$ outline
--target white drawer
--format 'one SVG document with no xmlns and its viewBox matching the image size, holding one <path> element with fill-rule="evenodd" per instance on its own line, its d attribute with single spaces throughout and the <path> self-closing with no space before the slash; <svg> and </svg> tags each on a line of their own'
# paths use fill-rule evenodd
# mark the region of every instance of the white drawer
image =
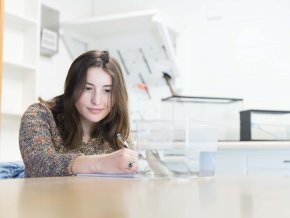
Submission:
<svg viewBox="0 0 290 218">
<path fill-rule="evenodd" d="M 276 156 L 272 155 L 269 155 L 265 156 L 248 156 L 247 159 L 247 166 L 249 169 L 252 168 L 259 168 L 280 169 L 289 169 L 290 171 L 290 156 L 286 155 L 285 156 L 279 155 Z"/>
<path fill-rule="evenodd" d="M 251 176 L 290 176 L 290 171 L 289 169 L 271 168 L 249 168 L 247 171 L 246 175 Z"/>
</svg>

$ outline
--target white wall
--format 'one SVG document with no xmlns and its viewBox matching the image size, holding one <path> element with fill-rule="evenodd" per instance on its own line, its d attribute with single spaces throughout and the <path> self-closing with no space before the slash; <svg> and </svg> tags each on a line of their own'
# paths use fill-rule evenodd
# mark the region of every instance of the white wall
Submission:
<svg viewBox="0 0 290 218">
<path fill-rule="evenodd" d="M 65 79 L 72 60 L 62 40 L 60 38 L 59 43 L 59 53 L 51 57 L 40 56 L 39 62 L 39 66 L 37 82 L 37 95 L 45 99 L 50 99 L 58 95 L 63 93 L 63 88 Z M 92 15 L 91 0 L 74 1 L 72 5 L 70 1 L 45 0 L 41 0 L 42 3 L 55 9 L 59 10 L 60 14 L 60 23 L 66 20 L 77 19 L 81 17 L 86 17 Z"/>
<path fill-rule="evenodd" d="M 181 93 L 191 95 L 235 97 L 244 98 L 244 108 L 290 110 L 290 84 L 290 58 L 290 2 L 283 0 L 200 0 L 192 1 L 188 0 L 174 1 L 158 1 L 130 1 L 132 7 L 136 9 L 147 7 L 155 7 L 171 15 L 187 24 L 179 41 L 178 55 L 181 77 L 176 84 Z M 95 11 L 101 12 L 102 8 L 96 7 Z"/>
<path fill-rule="evenodd" d="M 234 97 L 240 97 L 245 99 L 244 108 L 283 109 L 287 111 L 290 107 L 289 95 L 290 64 L 289 60 L 290 52 L 290 31 L 289 27 L 290 19 L 290 2 L 283 0 L 195 0 L 167 1 L 163 0 L 153 1 L 123 1 L 111 8 L 114 1 L 110 0 L 107 5 L 102 5 L 99 1 L 95 1 L 95 14 L 111 13 L 133 9 L 158 8 L 176 19 L 181 20 L 186 24 L 181 35 L 178 46 L 178 58 L 181 76 L 177 81 L 178 88 L 183 94 L 194 95 Z"/>
<path fill-rule="evenodd" d="M 228 97 L 240 97 L 245 99 L 244 104 L 245 108 L 283 109 L 288 110 L 290 106 L 290 87 L 288 83 L 290 76 L 290 36 L 289 22 L 290 18 L 290 2 L 283 0 L 206 0 L 187 0 L 173 1 L 160 0 L 156 1 L 150 0 L 126 0 L 122 1 L 110 0 L 106 1 L 90 0 L 80 2 L 63 0 L 58 1 L 52 0 L 42 0 L 46 4 L 59 8 L 62 20 L 76 19 L 94 14 L 99 15 L 142 9 L 157 8 L 170 15 L 175 19 L 180 20 L 184 23 L 177 48 L 178 58 L 181 75 L 177 80 L 176 85 L 181 94 Z M 45 58 L 41 58 L 40 65 L 41 70 L 45 68 L 53 76 L 66 73 L 67 64 L 62 64 L 56 67 L 57 61 L 62 59 L 61 53 L 54 61 L 49 61 Z M 49 65 L 54 67 L 48 70 Z M 42 81 L 47 81 L 47 77 Z M 58 88 L 61 85 L 57 83 Z"/>
<path fill-rule="evenodd" d="M 290 54 L 290 31 L 289 27 L 290 15 L 290 2 L 281 0 L 268 0 L 264 1 L 256 0 L 239 0 L 235 1 L 229 0 L 218 0 L 200 9 L 200 13 L 192 18 L 193 23 L 188 29 L 184 39 L 180 54 L 184 57 L 184 63 L 181 64 L 184 77 L 183 92 L 194 95 L 221 96 L 241 97 L 245 99 L 244 106 L 246 108 L 283 109 L 290 110 L 290 87 L 288 83 L 290 80 L 290 64 L 289 60 Z"/>
</svg>

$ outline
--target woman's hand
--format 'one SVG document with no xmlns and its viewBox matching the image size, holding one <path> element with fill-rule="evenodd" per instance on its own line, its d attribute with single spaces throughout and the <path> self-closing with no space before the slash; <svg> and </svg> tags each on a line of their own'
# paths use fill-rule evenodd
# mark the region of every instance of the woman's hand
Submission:
<svg viewBox="0 0 290 218">
<path fill-rule="evenodd" d="M 72 166 L 72 171 L 74 174 L 83 173 L 137 173 L 139 168 L 138 167 L 138 154 L 136 151 L 124 148 L 108 154 L 96 155 L 80 156 L 76 158 Z"/>
</svg>

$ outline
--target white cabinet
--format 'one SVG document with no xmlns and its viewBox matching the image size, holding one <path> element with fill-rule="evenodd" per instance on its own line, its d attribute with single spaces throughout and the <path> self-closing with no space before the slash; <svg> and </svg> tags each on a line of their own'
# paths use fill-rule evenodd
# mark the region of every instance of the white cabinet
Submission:
<svg viewBox="0 0 290 218">
<path fill-rule="evenodd" d="M 246 155 L 243 153 L 235 151 L 230 151 L 217 149 L 216 164 L 216 175 L 233 175 L 237 176 L 242 175 L 246 175 L 247 173 L 246 159 Z"/>
<path fill-rule="evenodd" d="M 18 133 L 21 116 L 27 107 L 27 106 L 36 101 L 36 74 L 39 52 L 39 17 L 40 9 L 38 0 L 5 0 L 4 25 L 3 58 L 3 72 L 2 85 L 1 132 L 0 155 L 0 161 L 13 160 L 21 159 L 18 146 Z"/>
<path fill-rule="evenodd" d="M 163 14 L 162 17 L 160 13 L 156 8 L 151 10 L 135 11 L 131 12 L 116 14 L 101 16 L 94 16 L 83 19 L 62 23 L 61 27 L 64 37 L 73 56 L 78 56 L 81 51 L 88 49 L 112 49 L 129 48 L 135 46 L 139 48 L 145 45 L 156 46 L 163 46 L 170 64 L 172 74 L 176 76 L 178 72 L 175 53 L 176 40 L 179 30 L 176 23 L 173 23 L 171 19 L 169 23 Z"/>
<path fill-rule="evenodd" d="M 235 142 L 219 143 L 218 148 L 216 163 L 216 175 L 232 175 L 265 176 L 290 176 L 290 142 L 260 142 Z"/>
<path fill-rule="evenodd" d="M 272 152 L 265 153 L 264 155 L 258 154 L 253 155 L 249 155 L 247 159 L 247 175 L 290 175 L 290 152 L 285 151 L 281 152 L 276 151 L 272 151 Z"/>
</svg>

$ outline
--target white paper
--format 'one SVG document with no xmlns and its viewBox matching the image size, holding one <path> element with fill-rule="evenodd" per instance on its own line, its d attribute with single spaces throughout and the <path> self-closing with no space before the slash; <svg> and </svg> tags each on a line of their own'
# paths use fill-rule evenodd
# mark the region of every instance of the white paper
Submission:
<svg viewBox="0 0 290 218">
<path fill-rule="evenodd" d="M 107 174 L 100 173 L 96 173 L 94 174 L 77 174 L 77 176 L 93 177 L 109 177 L 124 178 L 139 178 L 140 176 L 139 174 L 125 173 L 105 173 Z"/>
</svg>

